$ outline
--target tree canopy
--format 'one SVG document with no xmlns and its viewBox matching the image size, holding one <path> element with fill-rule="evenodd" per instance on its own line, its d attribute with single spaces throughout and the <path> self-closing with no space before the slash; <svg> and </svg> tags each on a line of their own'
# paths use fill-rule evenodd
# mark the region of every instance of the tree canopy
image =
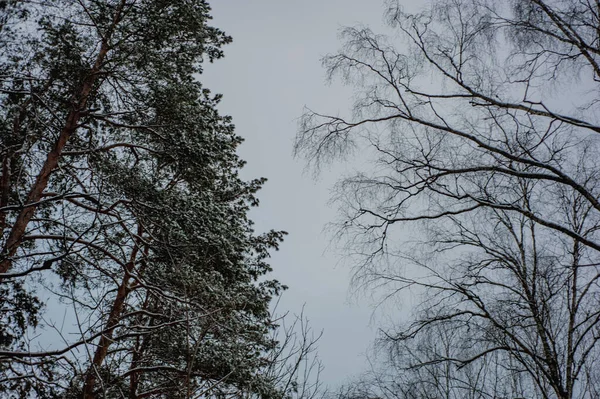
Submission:
<svg viewBox="0 0 600 399">
<path fill-rule="evenodd" d="M 343 49 L 322 59 L 330 78 L 338 78 L 355 88 L 355 105 L 349 117 L 307 111 L 302 118 L 295 150 L 317 168 L 339 157 L 350 157 L 356 148 L 373 163 L 338 184 L 339 232 L 354 263 L 357 285 L 382 288 L 383 298 L 396 298 L 407 290 L 422 300 L 409 317 L 397 320 L 382 334 L 380 345 L 386 355 L 372 373 L 340 393 L 341 397 L 448 398 L 586 398 L 598 396 L 600 309 L 598 284 L 600 259 L 600 190 L 598 86 L 600 79 L 600 10 L 596 2 L 569 0 L 536 0 L 497 2 L 485 0 L 433 0 L 417 13 L 405 13 L 399 1 L 387 1 L 386 19 L 393 33 L 385 36 L 362 26 L 343 29 Z"/>
</svg>

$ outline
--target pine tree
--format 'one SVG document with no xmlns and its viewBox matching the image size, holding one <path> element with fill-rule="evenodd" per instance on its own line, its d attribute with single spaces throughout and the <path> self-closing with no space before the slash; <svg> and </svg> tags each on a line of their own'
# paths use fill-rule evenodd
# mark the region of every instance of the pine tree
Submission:
<svg viewBox="0 0 600 399">
<path fill-rule="evenodd" d="M 259 203 L 255 195 L 265 179 L 244 182 L 237 174 L 244 163 L 235 152 L 242 139 L 235 134 L 230 118 L 221 116 L 216 109 L 219 99 L 197 81 L 203 62 L 217 60 L 230 37 L 208 25 L 210 8 L 204 0 L 52 0 L 39 3 L 11 1 L 1 3 L 0 58 L 0 128 L 2 161 L 0 219 L 2 254 L 0 260 L 2 307 L 0 326 L 0 394 L 18 397 L 197 397 L 247 392 L 264 397 L 278 397 L 282 393 L 260 372 L 268 366 L 264 353 L 278 345 L 270 333 L 276 327 L 269 314 L 269 303 L 283 288 L 277 281 L 267 279 L 269 251 L 278 247 L 284 233 L 275 231 L 256 235 L 247 211 Z M 64 341 L 49 343 L 36 336 L 54 330 Z"/>
</svg>

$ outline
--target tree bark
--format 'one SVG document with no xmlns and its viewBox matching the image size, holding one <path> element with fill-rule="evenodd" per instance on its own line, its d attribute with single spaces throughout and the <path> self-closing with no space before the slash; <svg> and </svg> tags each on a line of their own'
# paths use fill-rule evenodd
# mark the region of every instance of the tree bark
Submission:
<svg viewBox="0 0 600 399">
<path fill-rule="evenodd" d="M 118 288 L 116 296 L 110 311 L 105 330 L 105 332 L 101 337 L 93 357 L 92 362 L 87 372 L 83 388 L 82 399 L 91 399 L 95 398 L 94 389 L 98 376 L 98 372 L 102 365 L 108 352 L 109 347 L 113 341 L 113 337 L 114 331 L 120 321 L 125 302 L 132 288 L 129 283 L 131 279 L 131 274 L 135 266 L 138 250 L 137 244 L 133 249 L 131 254 L 130 259 L 125 268 L 125 273 L 121 283 Z"/>
</svg>

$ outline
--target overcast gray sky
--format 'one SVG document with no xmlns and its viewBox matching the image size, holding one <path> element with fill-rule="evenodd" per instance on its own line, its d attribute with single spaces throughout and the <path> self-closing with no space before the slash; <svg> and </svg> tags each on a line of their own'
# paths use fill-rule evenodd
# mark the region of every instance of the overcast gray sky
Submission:
<svg viewBox="0 0 600 399">
<path fill-rule="evenodd" d="M 344 169 L 326 171 L 316 182 L 309 174 L 303 173 L 304 161 L 292 159 L 292 146 L 296 128 L 296 121 L 305 105 L 328 112 L 345 111 L 350 103 L 350 90 L 339 86 L 327 86 L 320 63 L 322 56 L 339 48 L 338 32 L 341 27 L 360 23 L 374 27 L 382 26 L 383 0 L 311 0 L 299 1 L 277 0 L 212 0 L 214 24 L 232 36 L 235 42 L 225 48 L 226 57 L 207 67 L 201 81 L 213 91 L 224 95 L 221 111 L 233 116 L 237 132 L 247 140 L 241 149 L 241 156 L 248 162 L 244 177 L 266 176 L 269 180 L 260 194 L 261 208 L 252 214 L 259 231 L 272 228 L 285 230 L 290 233 L 281 249 L 272 259 L 276 277 L 290 287 L 279 307 L 298 313 L 303 305 L 314 329 L 325 331 L 319 346 L 320 356 L 324 364 L 323 382 L 334 387 L 366 368 L 365 353 L 375 337 L 375 326 L 370 325 L 371 309 L 364 300 L 359 303 L 348 296 L 349 269 L 338 264 L 339 255 L 328 250 L 329 236 L 323 230 L 325 224 L 335 218 L 335 209 L 327 205 L 332 184 Z"/>
</svg>

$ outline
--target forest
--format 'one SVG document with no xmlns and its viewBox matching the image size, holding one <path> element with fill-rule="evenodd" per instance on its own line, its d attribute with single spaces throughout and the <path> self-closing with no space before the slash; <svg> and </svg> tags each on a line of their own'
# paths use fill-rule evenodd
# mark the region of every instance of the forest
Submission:
<svg viewBox="0 0 600 399">
<path fill-rule="evenodd" d="M 267 0 L 246 5 L 202 0 L 3 0 L 0 11 L 0 398 L 31 399 L 193 399 L 583 399 L 600 397 L 600 2 L 588 0 L 430 0 L 416 5 L 406 0 L 348 1 L 346 10 L 324 5 L 319 18 L 311 11 L 318 3 L 288 4 Z M 275 67 L 279 63 L 319 65 L 305 39 L 328 42 L 319 27 L 323 23 L 338 34 L 337 45 L 320 57 L 327 86 L 305 96 L 301 90 L 275 96 L 270 85 L 323 85 L 323 77 Z M 376 338 L 361 338 L 369 350 L 354 361 L 351 327 L 368 324 L 358 317 L 350 325 L 333 283 L 339 285 L 372 314 L 368 322 Z M 308 254 L 284 255 L 322 251 L 300 231 L 307 225 L 327 226 L 323 237 L 331 260 L 343 267 L 314 269 Z M 322 201 L 320 196 L 303 192 L 302 178 L 324 187 L 334 213 L 327 219 L 304 203 Z M 282 157 L 305 168 L 301 178 L 288 163 L 267 167 L 266 178 L 253 174 L 252 163 Z M 362 5 L 384 16 L 379 26 L 342 17 Z M 286 113 L 287 102 L 295 107 L 293 124 L 278 125 L 277 115 Z M 290 191 L 300 205 L 271 200 L 270 193 Z M 254 126 L 245 119 L 244 107 L 270 122 Z M 245 56 L 227 67 L 228 48 Z M 215 76 L 238 83 L 222 92 Z M 272 142 L 270 132 L 288 139 L 282 148 Z M 337 93 L 336 102 L 319 99 L 326 90 Z M 237 108 L 228 105 L 237 97 L 251 99 Z M 300 308 L 285 299 L 290 295 L 306 303 Z M 294 276 L 308 275 L 330 290 Z M 251 52 L 261 56 L 256 75 Z M 265 18 L 253 22 L 250 7 Z M 228 34 L 227 16 L 237 35 Z M 261 90 L 245 88 L 256 80 Z"/>
</svg>

